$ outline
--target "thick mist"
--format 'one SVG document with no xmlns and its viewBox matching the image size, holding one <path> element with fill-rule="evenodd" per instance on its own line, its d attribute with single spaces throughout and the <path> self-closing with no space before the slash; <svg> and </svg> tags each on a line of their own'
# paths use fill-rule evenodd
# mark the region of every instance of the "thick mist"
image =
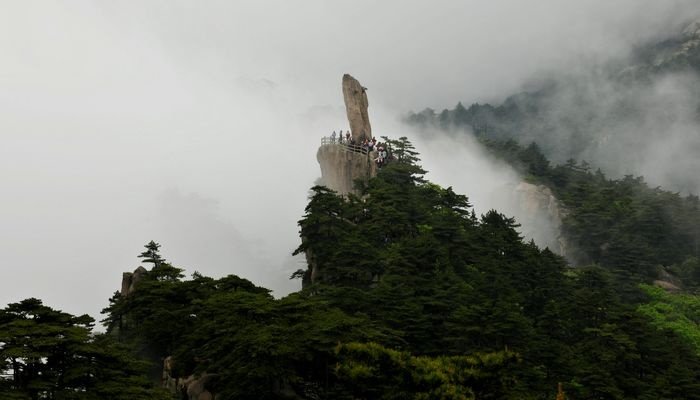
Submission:
<svg viewBox="0 0 700 400">
<path fill-rule="evenodd" d="M 495 158 L 477 141 L 471 132 L 453 132 L 448 137 L 439 131 L 430 129 L 420 129 L 412 126 L 398 125 L 394 130 L 402 132 L 409 137 L 420 152 L 421 164 L 428 172 L 426 176 L 429 180 L 444 187 L 451 187 L 458 193 L 467 195 L 478 217 L 493 209 L 509 217 L 515 217 L 517 223 L 521 225 L 518 230 L 525 241 L 533 240 L 541 248 L 547 247 L 554 252 L 566 256 L 566 251 L 562 247 L 562 238 L 560 232 L 561 216 L 554 212 L 541 188 L 526 183 L 516 170 L 505 162 Z M 387 121 L 386 125 L 390 126 L 391 122 Z"/>
<path fill-rule="evenodd" d="M 630 78 L 587 70 L 561 77 L 534 102 L 539 111 L 518 121 L 516 139 L 525 144 L 534 141 L 541 146 L 550 159 L 556 163 L 563 163 L 568 159 L 584 160 L 612 177 L 618 178 L 624 175 L 644 176 L 649 183 L 671 190 L 697 194 L 700 190 L 700 162 L 697 157 L 700 149 L 700 75 L 693 71 L 652 74 L 643 78 Z"/>
<path fill-rule="evenodd" d="M 161 242 L 163 255 L 175 265 L 215 277 L 235 273 L 282 295 L 298 288 L 300 283 L 286 279 L 302 262 L 289 256 L 298 244 L 296 221 L 302 216 L 308 190 L 320 173 L 315 157 L 320 137 L 340 128 L 346 129 L 340 82 L 343 73 L 351 73 L 369 88 L 370 112 L 376 135 L 402 136 L 405 129 L 392 120 L 408 110 L 426 106 L 448 107 L 460 100 L 498 100 L 514 92 L 539 70 L 566 70 L 580 58 L 604 58 L 629 51 L 633 43 L 658 35 L 699 8 L 692 1 L 594 1 L 569 4 L 553 0 L 528 4 L 520 1 L 472 2 L 339 1 L 234 1 L 145 1 L 134 3 L 100 1 L 42 2 L 0 2 L 0 262 L 5 276 L 0 281 L 0 305 L 32 296 L 72 313 L 89 313 L 95 317 L 119 285 L 122 272 L 137 268 L 142 246 L 150 240 Z M 498 205 L 480 189 L 498 185 L 513 173 L 495 165 L 471 160 L 479 150 L 458 151 L 417 143 L 433 180 L 467 194 L 480 212 Z"/>
</svg>

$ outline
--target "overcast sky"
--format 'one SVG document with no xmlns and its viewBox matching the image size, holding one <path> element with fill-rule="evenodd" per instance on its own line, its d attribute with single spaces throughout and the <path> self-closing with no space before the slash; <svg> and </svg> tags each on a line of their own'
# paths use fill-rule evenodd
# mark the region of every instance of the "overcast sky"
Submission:
<svg viewBox="0 0 700 400">
<path fill-rule="evenodd" d="M 0 269 L 0 305 L 32 296 L 72 313 L 89 313 L 96 317 L 112 293 L 119 288 L 122 272 L 136 269 L 142 246 L 151 239 L 161 242 L 163 255 L 179 267 L 217 277 L 234 272 L 282 295 L 298 288 L 299 282 L 286 279 L 302 262 L 289 256 L 298 244 L 296 221 L 302 216 L 308 190 L 320 173 L 315 157 L 320 136 L 346 126 L 340 83 L 343 73 L 351 73 L 369 88 L 370 114 L 376 135 L 400 136 L 396 117 L 412 109 L 451 107 L 459 101 L 498 101 L 520 89 L 533 76 L 627 53 L 632 45 L 678 28 L 683 19 L 700 16 L 698 1 L 605 0 L 595 1 L 287 1 L 21 1 L 0 1 Z M 470 190 L 454 181 L 459 174 L 428 175 L 440 183 Z M 439 156 L 430 155 L 427 170 L 444 171 Z"/>
</svg>

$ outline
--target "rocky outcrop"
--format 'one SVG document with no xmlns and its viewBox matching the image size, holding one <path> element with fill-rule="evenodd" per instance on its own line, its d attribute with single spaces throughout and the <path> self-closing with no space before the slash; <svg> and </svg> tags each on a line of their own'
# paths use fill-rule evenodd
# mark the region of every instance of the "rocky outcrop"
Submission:
<svg viewBox="0 0 700 400">
<path fill-rule="evenodd" d="M 200 376 L 191 375 L 182 382 L 181 390 L 186 394 L 188 400 L 213 400 L 215 397 L 208 388 L 209 382 L 217 375 L 204 373 Z"/>
<path fill-rule="evenodd" d="M 674 275 L 669 272 L 668 267 L 659 266 L 657 270 L 657 279 L 653 281 L 653 284 L 658 287 L 662 288 L 669 292 L 673 293 L 682 292 L 683 285 L 681 279 Z"/>
<path fill-rule="evenodd" d="M 127 296 L 133 292 L 135 288 L 136 283 L 141 280 L 147 271 L 144 267 L 140 266 L 133 272 L 124 272 L 123 274 L 121 287 L 120 294 L 123 296 Z"/>
<path fill-rule="evenodd" d="M 325 144 L 320 147 L 317 152 L 317 159 L 320 165 L 322 174 L 321 183 L 325 186 L 343 195 L 353 192 L 355 180 L 360 179 L 365 181 L 376 174 L 377 165 L 372 160 L 372 154 L 365 154 L 353 151 L 341 145 L 335 144 Z"/>
<path fill-rule="evenodd" d="M 173 377 L 173 371 L 174 361 L 172 355 L 164 359 L 163 366 L 162 387 L 166 389 L 173 394 L 179 394 L 188 400 L 212 400 L 217 398 L 213 394 L 209 385 L 212 379 L 216 377 L 216 374 L 212 374 L 204 373 L 200 375 L 191 375 L 184 378 L 177 378 Z"/>
<path fill-rule="evenodd" d="M 162 379 L 161 383 L 163 388 L 167 389 L 170 393 L 176 393 L 178 390 L 178 379 L 174 377 L 172 373 L 174 365 L 174 360 L 172 356 L 169 356 L 164 359 L 163 364 Z"/>
<path fill-rule="evenodd" d="M 366 92 L 367 89 L 360 84 L 358 80 L 348 74 L 344 74 L 342 81 L 342 87 L 347 116 L 352 134 L 358 143 L 361 143 L 364 138 L 372 138 L 372 133 L 368 113 L 368 98 Z"/>
<path fill-rule="evenodd" d="M 671 282 L 662 280 L 654 280 L 653 283 L 654 285 L 672 293 L 677 293 L 682 291 L 680 287 Z"/>
<path fill-rule="evenodd" d="M 340 143 L 328 140 L 323 142 L 317 153 L 317 159 L 320 165 L 322 174 L 321 184 L 343 195 L 353 192 L 356 179 L 367 180 L 371 177 L 376 175 L 377 167 L 373 160 L 377 157 L 375 153 L 366 154 L 360 151 L 359 147 L 350 145 L 346 142 Z M 350 125 L 355 143 L 359 144 L 366 138 L 371 138 L 371 127 L 367 111 L 368 105 L 366 90 L 356 79 L 345 73 L 342 81 L 342 85 L 348 120 Z"/>
<path fill-rule="evenodd" d="M 515 188 L 515 197 L 521 212 L 520 218 L 524 227 L 528 227 L 528 231 L 523 232 L 525 237 L 533 238 L 541 247 L 547 247 L 554 252 L 565 257 L 570 256 L 569 245 L 561 233 L 562 220 L 565 216 L 565 212 L 557 199 L 549 188 L 543 185 L 536 185 L 521 181 Z"/>
<path fill-rule="evenodd" d="M 698 60 L 700 53 L 700 18 L 686 25 L 680 34 L 662 42 L 647 46 L 640 54 L 644 54 L 639 62 L 625 68 L 619 73 L 621 78 L 626 79 L 636 79 L 643 77 L 650 73 L 667 71 L 678 71 L 689 67 L 697 71 L 700 67 Z"/>
</svg>

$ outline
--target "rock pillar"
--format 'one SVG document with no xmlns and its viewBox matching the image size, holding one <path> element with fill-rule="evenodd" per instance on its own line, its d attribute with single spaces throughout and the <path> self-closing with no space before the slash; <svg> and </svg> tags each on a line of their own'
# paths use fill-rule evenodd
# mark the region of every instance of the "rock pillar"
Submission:
<svg viewBox="0 0 700 400">
<path fill-rule="evenodd" d="M 325 140 L 317 152 L 317 159 L 321 168 L 323 185 L 343 195 L 353 192 L 355 181 L 359 179 L 366 181 L 377 174 L 377 166 L 373 160 L 376 156 L 376 152 L 367 154 L 366 150 L 362 150 L 359 146 L 365 138 L 371 138 L 372 133 L 367 111 L 368 105 L 366 90 L 357 80 L 348 74 L 344 74 L 342 81 L 342 85 L 348 120 L 356 145 L 351 145 L 344 141 L 341 143 Z"/>
<path fill-rule="evenodd" d="M 366 138 L 372 139 L 372 134 L 371 127 L 368 115 L 368 100 L 365 88 L 355 78 L 348 74 L 344 74 L 342 81 L 342 87 L 347 116 L 352 134 L 357 143 L 361 143 Z"/>
</svg>

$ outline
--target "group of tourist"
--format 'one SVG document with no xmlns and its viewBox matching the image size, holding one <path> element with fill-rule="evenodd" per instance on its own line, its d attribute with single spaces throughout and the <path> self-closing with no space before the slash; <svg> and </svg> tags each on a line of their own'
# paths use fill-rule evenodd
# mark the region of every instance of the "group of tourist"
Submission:
<svg viewBox="0 0 700 400">
<path fill-rule="evenodd" d="M 336 143 L 336 137 L 339 144 L 344 143 L 353 147 L 358 146 L 358 149 L 361 149 L 363 153 L 370 153 L 376 150 L 377 152 L 377 156 L 374 160 L 380 169 L 389 159 L 388 153 L 384 146 L 374 137 L 372 139 L 364 138 L 361 144 L 357 144 L 349 129 L 344 136 L 341 128 L 337 134 L 334 130 L 330 136 L 331 143 Z"/>
<path fill-rule="evenodd" d="M 378 156 L 373 160 L 377 163 L 377 165 L 380 169 L 389 159 L 387 151 L 382 145 L 376 145 L 377 151 Z"/>
<path fill-rule="evenodd" d="M 338 143 L 341 144 L 344 142 L 347 144 L 355 144 L 353 139 L 349 130 L 347 131 L 346 132 L 344 137 L 342 129 L 338 132 L 337 136 L 334 130 L 330 136 L 331 142 L 331 143 L 335 143 L 336 141 L 336 137 L 337 137 Z"/>
</svg>

